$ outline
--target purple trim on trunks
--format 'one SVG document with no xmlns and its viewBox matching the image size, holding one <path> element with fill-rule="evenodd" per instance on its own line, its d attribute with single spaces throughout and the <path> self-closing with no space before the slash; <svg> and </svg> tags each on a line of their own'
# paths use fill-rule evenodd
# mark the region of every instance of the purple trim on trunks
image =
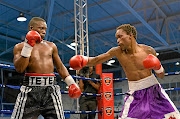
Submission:
<svg viewBox="0 0 180 119">
<path fill-rule="evenodd" d="M 121 117 L 123 113 L 127 113 L 127 117 L 141 119 L 160 119 L 165 118 L 164 115 L 170 113 L 170 112 L 174 112 L 175 110 L 168 99 L 163 93 L 160 84 L 156 84 L 152 86 L 141 90 L 136 91 L 132 93 L 129 90 L 126 95 L 125 102 L 121 113 L 120 116 Z M 124 111 L 128 111 L 129 112 L 124 112 Z M 128 105 L 129 107 L 129 108 L 127 107 Z M 130 92 L 130 94 L 128 93 Z M 130 98 L 131 96 L 131 100 Z M 129 101 L 129 105 L 128 103 Z"/>
</svg>

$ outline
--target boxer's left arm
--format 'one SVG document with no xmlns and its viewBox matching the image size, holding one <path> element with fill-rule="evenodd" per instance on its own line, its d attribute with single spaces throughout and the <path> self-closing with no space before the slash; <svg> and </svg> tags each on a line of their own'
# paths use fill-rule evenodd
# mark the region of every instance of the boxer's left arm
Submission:
<svg viewBox="0 0 180 119">
<path fill-rule="evenodd" d="M 69 95 L 71 98 L 75 98 L 75 99 L 80 97 L 81 93 L 81 91 L 79 87 L 75 82 L 71 75 L 69 73 L 67 69 L 62 62 L 58 54 L 58 51 L 56 46 L 53 42 L 53 61 L 58 73 L 59 73 L 60 76 L 64 79 L 66 83 L 69 87 Z"/>
</svg>

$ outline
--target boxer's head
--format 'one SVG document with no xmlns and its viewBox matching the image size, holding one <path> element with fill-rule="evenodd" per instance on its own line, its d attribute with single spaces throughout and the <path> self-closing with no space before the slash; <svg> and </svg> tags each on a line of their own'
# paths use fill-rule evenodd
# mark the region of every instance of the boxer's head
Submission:
<svg viewBox="0 0 180 119">
<path fill-rule="evenodd" d="M 124 25 L 119 25 L 121 26 L 117 27 L 116 31 L 117 30 L 121 29 L 127 33 L 127 35 L 132 35 L 136 40 L 137 38 L 137 32 L 135 27 L 130 25 L 131 24 L 122 24 Z"/>
<path fill-rule="evenodd" d="M 115 36 L 117 38 L 117 42 L 119 46 L 120 46 L 122 50 L 126 50 L 132 46 L 132 42 L 133 38 L 135 40 L 137 37 L 137 32 L 135 27 L 130 25 L 131 24 L 125 24 L 120 26 L 115 30 L 117 30 Z"/>
<path fill-rule="evenodd" d="M 46 38 L 45 37 L 47 26 L 46 21 L 43 19 L 39 17 L 34 17 L 30 20 L 29 25 L 29 31 L 33 30 L 38 32 L 41 36 L 42 39 Z"/>
</svg>

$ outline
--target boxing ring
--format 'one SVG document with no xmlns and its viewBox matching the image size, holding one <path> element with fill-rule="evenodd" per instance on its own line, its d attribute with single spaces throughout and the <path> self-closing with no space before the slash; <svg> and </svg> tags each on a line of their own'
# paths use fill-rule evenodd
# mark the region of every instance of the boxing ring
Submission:
<svg viewBox="0 0 180 119">
<path fill-rule="evenodd" d="M 64 113 L 67 118 L 70 117 L 71 114 L 85 114 L 94 113 L 98 113 L 98 119 L 114 119 L 114 113 L 119 113 L 122 111 L 120 110 L 114 110 L 114 96 L 126 95 L 124 94 L 126 93 L 113 93 L 113 82 L 117 82 L 127 80 L 126 78 L 119 78 L 113 79 L 113 74 L 111 73 L 103 73 L 102 78 L 103 79 L 95 79 L 82 77 L 76 76 L 71 76 L 75 79 L 79 79 L 95 81 L 101 81 L 102 85 L 100 90 L 101 90 L 99 94 L 85 93 L 81 93 L 81 95 L 86 95 L 95 96 L 99 98 L 98 105 L 98 111 L 78 111 L 64 110 Z M 6 115 L 7 114 L 12 115 L 10 114 L 14 111 L 12 110 L 6 109 L 5 110 L 4 105 L 10 105 L 14 107 L 14 103 L 3 103 L 3 98 L 4 88 L 6 88 L 6 87 L 18 90 L 20 89 L 20 86 L 7 85 L 3 84 L 3 69 L 10 69 L 14 70 L 15 69 L 14 66 L 12 66 L 4 64 L 0 64 L 1 72 L 1 80 L 2 84 L 0 84 L 1 92 L 1 107 L 0 116 L 2 117 Z M 179 75 L 180 73 L 180 71 L 175 72 L 165 73 L 165 76 L 175 75 Z M 166 91 L 173 91 L 180 90 L 180 87 L 176 88 L 171 88 L 163 89 Z M 61 91 L 61 94 L 68 94 L 68 91 Z M 107 88 L 107 83 L 110 88 Z M 58 75 L 58 73 L 55 73 L 55 75 Z M 177 107 L 177 109 L 180 109 L 180 107 Z M 109 98 L 109 94 L 111 95 Z M 105 86 L 104 88 L 102 87 Z"/>
</svg>

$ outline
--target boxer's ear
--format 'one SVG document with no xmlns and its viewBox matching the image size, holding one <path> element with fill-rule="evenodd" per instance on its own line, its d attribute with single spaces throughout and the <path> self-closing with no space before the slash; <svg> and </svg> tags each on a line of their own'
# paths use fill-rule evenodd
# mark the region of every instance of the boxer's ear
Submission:
<svg viewBox="0 0 180 119">
<path fill-rule="evenodd" d="M 134 37 L 132 33 L 130 33 L 130 39 L 134 39 L 132 38 Z"/>
<path fill-rule="evenodd" d="M 31 26 L 30 25 L 29 30 L 32 30 L 33 28 L 33 26 Z"/>
</svg>

